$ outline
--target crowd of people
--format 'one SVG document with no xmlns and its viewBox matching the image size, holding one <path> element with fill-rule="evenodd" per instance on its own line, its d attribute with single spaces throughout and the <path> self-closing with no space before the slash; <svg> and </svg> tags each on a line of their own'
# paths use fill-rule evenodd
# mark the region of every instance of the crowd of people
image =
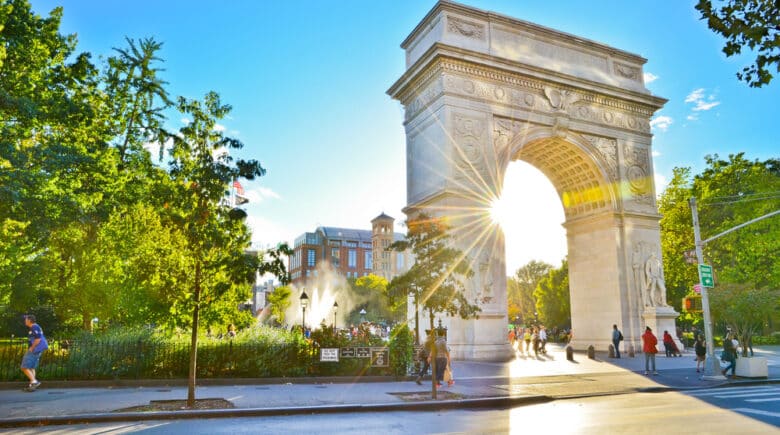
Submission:
<svg viewBox="0 0 780 435">
<path fill-rule="evenodd" d="M 549 338 L 546 327 L 543 325 L 534 326 L 525 328 L 515 325 L 510 328 L 508 335 L 509 342 L 513 349 L 521 354 L 530 355 L 532 349 L 536 357 L 541 353 L 546 355 L 546 344 Z M 557 328 L 554 328 L 554 337 L 558 336 Z M 568 341 L 569 334 L 567 331 L 564 335 Z"/>
</svg>

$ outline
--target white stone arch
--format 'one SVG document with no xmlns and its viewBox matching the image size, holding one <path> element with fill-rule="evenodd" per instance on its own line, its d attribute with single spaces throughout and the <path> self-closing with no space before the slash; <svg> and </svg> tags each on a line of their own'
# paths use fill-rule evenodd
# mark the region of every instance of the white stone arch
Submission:
<svg viewBox="0 0 780 435">
<path fill-rule="evenodd" d="M 650 118 L 667 101 L 651 94 L 644 86 L 642 70 L 645 58 L 541 26 L 446 1 L 439 1 L 401 45 L 406 51 L 406 71 L 387 93 L 404 104 L 407 144 L 407 216 L 412 217 L 420 211 L 446 217 L 453 228 L 453 243 L 466 253 L 475 275 L 468 284 L 469 297 L 480 301 L 482 311 L 478 320 L 442 319 L 449 328 L 449 342 L 455 357 L 471 359 L 500 359 L 508 357 L 505 246 L 502 230 L 489 222 L 489 205 L 501 192 L 505 170 L 512 159 L 524 159 L 543 172 L 554 185 L 564 206 L 568 247 L 574 346 L 581 349 L 591 344 L 604 351 L 610 342 L 612 324 L 617 324 L 626 338 L 625 345 L 640 346 L 640 335 L 646 325 L 656 330 L 673 329 L 676 313 L 660 298 L 646 301 L 647 269 L 654 253 L 660 259 L 660 234 L 653 179 Z"/>
</svg>

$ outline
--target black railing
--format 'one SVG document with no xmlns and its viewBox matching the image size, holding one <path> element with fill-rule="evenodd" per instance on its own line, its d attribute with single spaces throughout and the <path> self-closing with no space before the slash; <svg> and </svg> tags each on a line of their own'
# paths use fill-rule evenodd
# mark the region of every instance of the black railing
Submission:
<svg viewBox="0 0 780 435">
<path fill-rule="evenodd" d="M 47 351 L 42 356 L 38 370 L 41 378 L 51 380 L 130 379 L 183 378 L 188 377 L 190 344 L 185 342 L 157 341 L 95 341 L 51 340 Z M 305 376 L 312 373 L 318 356 L 311 346 L 295 344 L 284 345 L 260 343 L 237 343 L 232 340 L 224 340 L 217 342 L 203 342 L 198 345 L 197 375 L 202 378 L 220 378 Z M 0 381 L 21 381 L 25 379 L 19 368 L 23 356 L 27 348 L 26 340 L 0 341 Z"/>
</svg>

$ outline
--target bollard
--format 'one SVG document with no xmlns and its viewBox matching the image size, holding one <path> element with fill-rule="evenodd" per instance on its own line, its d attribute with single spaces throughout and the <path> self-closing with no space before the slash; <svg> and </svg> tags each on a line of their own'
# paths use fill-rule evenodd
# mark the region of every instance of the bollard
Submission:
<svg viewBox="0 0 780 435">
<path fill-rule="evenodd" d="M 635 356 L 635 350 L 633 344 L 631 344 L 630 346 L 629 344 L 628 353 L 629 357 L 634 358 Z"/>
<path fill-rule="evenodd" d="M 608 357 L 611 358 L 615 358 L 616 354 L 615 353 L 615 349 L 613 344 L 610 344 L 608 348 Z"/>
<path fill-rule="evenodd" d="M 587 350 L 587 355 L 589 359 L 595 359 L 595 349 L 593 345 L 590 345 Z"/>
<path fill-rule="evenodd" d="M 566 347 L 566 356 L 567 360 L 572 361 L 574 361 L 573 354 L 573 349 L 570 344 L 569 346 Z"/>
</svg>

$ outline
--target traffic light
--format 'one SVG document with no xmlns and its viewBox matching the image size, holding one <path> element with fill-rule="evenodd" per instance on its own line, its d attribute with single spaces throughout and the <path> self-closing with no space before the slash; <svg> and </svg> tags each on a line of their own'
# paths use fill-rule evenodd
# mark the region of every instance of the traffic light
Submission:
<svg viewBox="0 0 780 435">
<path fill-rule="evenodd" d="M 694 313 L 700 313 L 703 311 L 702 304 L 702 299 L 700 295 L 693 295 L 695 296 L 690 296 L 682 298 L 682 309 L 687 312 Z"/>
</svg>

